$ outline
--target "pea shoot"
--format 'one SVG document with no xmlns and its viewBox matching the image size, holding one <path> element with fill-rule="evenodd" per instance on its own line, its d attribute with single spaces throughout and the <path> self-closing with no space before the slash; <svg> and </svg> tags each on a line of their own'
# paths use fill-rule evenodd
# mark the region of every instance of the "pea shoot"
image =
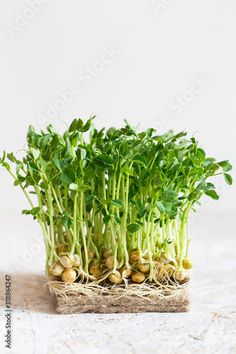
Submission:
<svg viewBox="0 0 236 354">
<path fill-rule="evenodd" d="M 23 210 L 22 214 L 31 215 L 39 223 L 44 237 L 46 254 L 46 268 L 47 274 L 61 281 L 70 283 L 79 281 L 94 282 L 109 282 L 115 284 L 128 281 L 136 283 L 149 282 L 162 283 L 168 281 L 184 282 L 188 271 L 192 266 L 189 256 L 189 243 L 188 222 L 189 216 L 204 194 L 215 200 L 219 198 L 211 178 L 222 174 L 227 184 L 232 185 L 231 166 L 228 160 L 217 162 L 214 158 L 208 157 L 195 138 L 187 139 L 185 131 L 175 134 L 172 130 L 159 136 L 153 127 L 142 132 L 137 132 L 127 123 L 120 129 L 113 128 L 97 130 L 93 124 L 94 116 L 85 122 L 81 119 L 75 119 L 62 135 L 50 124 L 45 131 L 38 132 L 30 125 L 27 137 L 27 150 L 22 159 L 18 159 L 16 154 L 3 152 L 0 163 L 12 177 L 16 186 L 20 187 L 29 203 L 29 209 Z"/>
</svg>

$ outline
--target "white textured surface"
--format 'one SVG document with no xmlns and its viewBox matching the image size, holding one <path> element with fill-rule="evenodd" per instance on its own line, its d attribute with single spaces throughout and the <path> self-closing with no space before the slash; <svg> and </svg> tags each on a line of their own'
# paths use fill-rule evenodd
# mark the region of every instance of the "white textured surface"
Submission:
<svg viewBox="0 0 236 354">
<path fill-rule="evenodd" d="M 43 289 L 46 279 L 43 274 L 43 245 L 38 228 L 32 221 L 19 215 L 1 214 L 1 255 L 0 259 L 1 301 L 0 353 L 29 354 L 66 354 L 73 353 L 88 354 L 97 353 L 129 354 L 156 353 L 160 354 L 219 353 L 236 353 L 236 247 L 235 228 L 236 224 L 235 215 L 230 212 L 223 215 L 219 214 L 205 215 L 201 213 L 193 218 L 190 229 L 193 239 L 191 247 L 194 264 L 194 285 L 192 309 L 189 313 L 173 314 L 125 314 L 105 315 L 87 314 L 62 316 L 54 313 L 53 299 Z M 3 299 L 4 279 L 4 274 L 12 274 L 13 298 L 13 343 L 12 350 L 5 350 L 3 341 L 5 332 L 4 305 Z"/>
</svg>

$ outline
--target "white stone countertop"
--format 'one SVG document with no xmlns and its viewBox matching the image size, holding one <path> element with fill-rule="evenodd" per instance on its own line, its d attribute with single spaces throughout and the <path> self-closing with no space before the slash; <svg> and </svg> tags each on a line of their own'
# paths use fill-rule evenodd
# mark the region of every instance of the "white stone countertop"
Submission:
<svg viewBox="0 0 236 354">
<path fill-rule="evenodd" d="M 44 273 L 44 256 L 43 243 L 38 225 L 30 219 L 17 214 L 4 212 L 0 213 L 1 233 L 0 279 L 0 353 L 19 354 L 132 354 L 154 353 L 160 354 L 222 353 L 236 354 L 236 212 L 230 211 L 226 213 L 205 214 L 201 212 L 191 219 L 190 230 L 192 237 L 191 252 L 194 265 L 194 287 L 192 293 L 192 310 L 188 313 L 163 313 L 123 314 L 103 315 L 99 314 L 59 315 L 55 313 L 53 299 L 44 289 L 45 278 Z M 6 349 L 4 344 L 5 328 L 5 303 L 4 294 L 6 273 L 12 276 L 12 349 Z"/>
</svg>

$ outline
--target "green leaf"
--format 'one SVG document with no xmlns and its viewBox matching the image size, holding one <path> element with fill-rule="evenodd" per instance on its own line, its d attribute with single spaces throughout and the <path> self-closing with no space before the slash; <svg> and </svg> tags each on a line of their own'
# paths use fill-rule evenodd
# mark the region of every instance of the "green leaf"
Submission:
<svg viewBox="0 0 236 354">
<path fill-rule="evenodd" d="M 164 204 L 160 201 L 158 201 L 157 200 L 156 205 L 159 210 L 159 211 L 164 213 L 165 212 L 165 208 Z"/>
<path fill-rule="evenodd" d="M 77 130 L 80 132 L 87 132 L 90 128 L 92 124 L 92 120 L 96 117 L 95 116 L 90 118 L 89 119 L 86 123 L 85 125 L 84 125 L 82 120 L 80 119 L 78 120 L 77 125 Z"/>
<path fill-rule="evenodd" d="M 200 148 L 197 149 L 197 154 L 198 158 L 202 161 L 205 161 L 205 157 L 206 155 L 204 150 Z"/>
<path fill-rule="evenodd" d="M 77 119 L 74 119 L 71 124 L 69 128 L 69 132 L 74 132 L 76 130 L 77 126 Z"/>
<path fill-rule="evenodd" d="M 143 207 L 142 207 L 138 210 L 137 217 L 137 218 L 141 218 L 144 217 L 145 213 L 146 215 L 147 210 Z"/>
<path fill-rule="evenodd" d="M 165 202 L 172 202 L 176 199 L 178 195 L 177 192 L 176 192 L 173 190 L 168 190 L 163 194 L 163 198 Z"/>
<path fill-rule="evenodd" d="M 9 172 L 11 169 L 10 165 L 6 162 L 1 162 L 2 166 L 8 170 Z"/>
<path fill-rule="evenodd" d="M 226 173 L 224 175 L 225 180 L 227 184 L 232 185 L 233 181 L 233 179 L 231 175 Z"/>
<path fill-rule="evenodd" d="M 128 175 L 130 176 L 134 176 L 134 173 L 132 169 L 127 166 L 124 166 L 123 168 L 123 172 Z"/>
<path fill-rule="evenodd" d="M 79 136 L 78 132 L 76 132 L 70 137 L 71 145 L 75 148 L 76 148 L 79 140 Z"/>
<path fill-rule="evenodd" d="M 93 117 L 89 119 L 83 127 L 82 130 L 79 131 L 86 132 L 90 129 L 92 122 L 92 121 L 94 117 Z"/>
<path fill-rule="evenodd" d="M 146 166 L 146 161 L 143 155 L 139 154 L 136 154 L 132 160 L 134 162 L 139 163 L 137 164 L 141 164 L 145 166 Z"/>
<path fill-rule="evenodd" d="M 217 194 L 215 190 L 209 190 L 205 192 L 205 194 L 215 200 L 218 200 L 219 199 L 219 195 Z"/>
<path fill-rule="evenodd" d="M 121 220 L 116 214 L 114 217 L 115 221 L 119 224 L 121 224 Z"/>
<path fill-rule="evenodd" d="M 13 153 L 8 153 L 7 156 L 8 160 L 12 162 L 16 162 L 14 161 L 16 160 Z"/>
<path fill-rule="evenodd" d="M 22 209 L 22 214 L 25 215 L 30 215 L 31 214 L 31 210 L 24 209 L 23 211 Z"/>
<path fill-rule="evenodd" d="M 113 136 L 113 134 L 114 136 L 117 131 L 117 129 L 113 127 L 112 127 L 108 129 L 106 133 L 107 136 L 112 139 Z"/>
<path fill-rule="evenodd" d="M 53 163 L 61 172 L 62 169 L 61 165 L 61 161 L 57 159 L 55 159 L 54 158 Z"/>
<path fill-rule="evenodd" d="M 88 219 L 87 224 L 88 228 L 92 228 L 93 225 L 91 221 L 89 220 Z"/>
<path fill-rule="evenodd" d="M 0 157 L 0 163 L 4 162 L 6 157 L 6 153 L 4 149 L 2 157 Z"/>
<path fill-rule="evenodd" d="M 218 163 L 218 164 L 221 168 L 222 166 L 223 171 L 226 172 L 230 171 L 232 168 L 232 166 L 228 160 L 225 160 Z"/>
<path fill-rule="evenodd" d="M 68 185 L 74 182 L 75 178 L 75 171 L 74 173 L 73 169 L 66 169 L 60 176 L 60 181 L 65 184 L 69 184 Z"/>
<path fill-rule="evenodd" d="M 80 151 L 80 156 L 81 160 L 84 160 L 86 158 L 87 152 L 85 148 L 81 147 L 77 150 Z"/>
<path fill-rule="evenodd" d="M 112 205 L 118 208 L 122 208 L 123 206 L 123 201 L 120 199 L 113 199 L 111 202 Z"/>
<path fill-rule="evenodd" d="M 73 223 L 72 219 L 67 211 L 65 212 L 64 213 L 62 217 L 62 221 L 63 225 L 67 231 L 68 230 L 69 230 Z"/>
<path fill-rule="evenodd" d="M 204 180 L 203 182 L 202 182 L 198 185 L 196 189 L 200 191 L 202 191 L 206 192 L 206 191 L 215 189 L 215 186 L 211 183 L 208 182 L 207 184 Z"/>
<path fill-rule="evenodd" d="M 22 210 L 22 214 L 25 215 L 30 215 L 37 216 L 40 212 L 41 208 L 40 210 L 40 207 L 35 207 L 30 210 L 25 210 L 27 209 Z"/>
<path fill-rule="evenodd" d="M 30 150 L 33 156 L 34 160 L 37 160 L 40 155 L 40 151 L 39 150 L 32 147 L 31 146 Z"/>
<path fill-rule="evenodd" d="M 165 206 L 165 212 L 170 213 L 171 213 L 172 208 L 173 204 L 172 202 L 165 202 L 164 208 Z"/>
<path fill-rule="evenodd" d="M 89 185 L 84 184 L 79 186 L 79 190 L 80 192 L 84 192 L 90 190 L 91 190 L 91 186 Z"/>
<path fill-rule="evenodd" d="M 41 209 L 39 208 L 41 207 L 35 207 L 31 210 L 31 214 L 34 216 L 35 216 L 39 214 Z"/>
<path fill-rule="evenodd" d="M 127 229 L 129 233 L 133 233 L 137 232 L 140 228 L 140 225 L 136 224 L 129 224 L 127 227 Z"/>
<path fill-rule="evenodd" d="M 206 167 L 214 164 L 215 160 L 214 158 L 209 158 L 211 157 L 207 158 L 206 159 L 203 164 L 204 167 Z"/>
<path fill-rule="evenodd" d="M 76 126 L 76 130 L 81 132 L 83 128 L 84 124 L 82 119 L 78 119 L 77 122 Z"/>
<path fill-rule="evenodd" d="M 94 195 L 92 194 L 88 195 L 85 197 L 85 200 L 86 204 L 91 204 L 92 203 L 94 199 Z"/>
<path fill-rule="evenodd" d="M 103 219 L 103 222 L 105 225 L 108 224 L 111 218 L 111 216 L 109 215 L 105 215 Z"/>
<path fill-rule="evenodd" d="M 215 188 L 214 184 L 213 184 L 209 182 L 206 184 L 206 188 L 207 190 L 214 189 L 215 189 Z"/>
<path fill-rule="evenodd" d="M 50 124 L 47 128 L 48 132 L 54 135 L 58 134 L 57 133 L 56 129 Z"/>
<path fill-rule="evenodd" d="M 108 166 L 112 166 L 112 160 L 110 156 L 105 154 L 100 154 L 102 155 L 97 156 L 94 161 L 100 164 L 101 165 Z"/>
</svg>

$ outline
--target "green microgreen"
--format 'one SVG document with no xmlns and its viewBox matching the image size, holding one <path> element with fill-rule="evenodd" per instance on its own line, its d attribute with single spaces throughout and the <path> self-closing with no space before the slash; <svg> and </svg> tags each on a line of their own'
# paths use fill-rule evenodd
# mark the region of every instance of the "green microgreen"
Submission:
<svg viewBox="0 0 236 354">
<path fill-rule="evenodd" d="M 39 133 L 31 126 L 28 131 L 27 140 L 28 147 L 23 159 L 18 159 L 14 153 L 3 153 L 0 163 L 14 178 L 14 184 L 22 189 L 30 205 L 30 210 L 23 210 L 23 214 L 32 215 L 40 224 L 45 241 L 47 269 L 58 260 L 57 245 L 66 243 L 69 254 L 78 254 L 81 259 L 80 267 L 84 274 L 89 274 L 90 256 L 92 250 L 98 262 L 101 260 L 103 249 L 111 249 L 112 255 L 116 257 L 115 267 L 129 266 L 129 253 L 135 249 L 151 263 L 149 281 L 153 276 L 153 261 L 161 254 L 181 269 L 183 260 L 188 257 L 189 236 L 188 231 L 188 216 L 204 194 L 213 199 L 219 199 L 214 184 L 208 180 L 217 175 L 223 175 L 227 184 L 232 185 L 232 177 L 229 173 L 232 167 L 228 160 L 218 162 L 213 158 L 207 157 L 205 152 L 198 144 L 195 138 L 188 139 L 185 132 L 174 134 L 173 130 L 159 136 L 153 128 L 139 133 L 134 131 L 127 122 L 121 129 L 113 128 L 98 130 L 93 126 L 93 116 L 86 123 L 81 119 L 75 119 L 63 134 L 58 133 L 51 125 Z M 15 172 L 12 171 L 11 165 L 15 165 Z"/>
</svg>

